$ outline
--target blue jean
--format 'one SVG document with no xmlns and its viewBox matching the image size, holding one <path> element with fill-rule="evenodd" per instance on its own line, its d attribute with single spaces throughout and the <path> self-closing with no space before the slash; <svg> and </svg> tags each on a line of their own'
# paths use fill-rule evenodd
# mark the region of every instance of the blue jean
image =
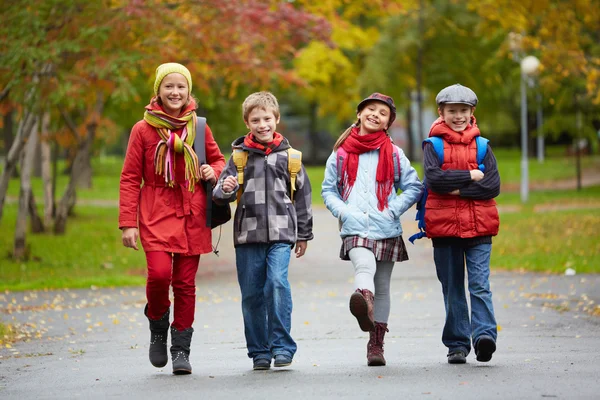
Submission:
<svg viewBox="0 0 600 400">
<path fill-rule="evenodd" d="M 492 337 L 495 341 L 497 337 L 497 324 L 495 319 L 492 301 L 492 294 L 489 285 L 491 244 L 481 244 L 470 248 L 448 247 L 434 248 L 434 258 L 438 278 L 441 282 L 446 312 L 446 320 L 442 335 L 442 341 L 449 350 L 448 355 L 462 349 L 467 355 L 471 349 L 471 337 L 474 345 L 483 334 Z M 468 276 L 468 287 L 470 295 L 471 311 L 470 319 L 465 293 L 465 259 Z"/>
<path fill-rule="evenodd" d="M 292 245 L 284 243 L 246 245 L 236 247 L 236 259 L 238 279 L 242 296 L 242 308 L 248 356 L 254 360 L 263 358 L 269 360 L 279 354 L 294 357 L 297 347 L 290 334 L 291 328 L 292 297 L 290 285 L 288 281 L 288 268 Z"/>
</svg>

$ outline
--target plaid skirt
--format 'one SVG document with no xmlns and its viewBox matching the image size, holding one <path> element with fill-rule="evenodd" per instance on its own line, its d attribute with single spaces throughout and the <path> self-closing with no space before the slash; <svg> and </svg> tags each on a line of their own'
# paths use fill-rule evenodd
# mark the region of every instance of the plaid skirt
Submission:
<svg viewBox="0 0 600 400">
<path fill-rule="evenodd" d="M 342 244 L 340 252 L 340 258 L 343 260 L 350 260 L 348 254 L 351 249 L 357 247 L 363 247 L 371 250 L 374 254 L 377 261 L 405 261 L 409 259 L 405 245 L 402 236 L 380 240 L 376 240 L 354 236 L 349 236 L 342 239 Z"/>
</svg>

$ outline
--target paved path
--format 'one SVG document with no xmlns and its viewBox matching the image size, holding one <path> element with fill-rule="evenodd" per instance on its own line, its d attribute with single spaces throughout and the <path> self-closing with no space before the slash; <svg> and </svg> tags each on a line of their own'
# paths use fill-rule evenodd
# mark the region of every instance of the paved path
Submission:
<svg viewBox="0 0 600 400">
<path fill-rule="evenodd" d="M 202 260 L 203 268 L 198 280 L 198 299 L 191 359 L 195 373 L 189 376 L 172 376 L 170 363 L 163 369 L 154 369 L 147 360 L 148 332 L 142 309 L 145 302 L 143 288 L 9 293 L 0 295 L 0 317 L 6 321 L 19 322 L 29 329 L 29 340 L 0 350 L 0 399 L 56 398 L 94 398 L 163 399 L 168 396 L 180 398 L 236 399 L 374 398 L 443 399 L 538 399 L 543 398 L 586 399 L 598 398 L 600 387 L 600 317 L 589 314 L 600 300 L 600 277 L 497 273 L 491 278 L 499 329 L 498 352 L 490 363 L 477 363 L 471 353 L 466 365 L 447 365 L 440 337 L 444 315 L 439 284 L 434 273 L 430 243 L 424 240 L 416 246 L 409 245 L 410 261 L 396 265 L 392 281 L 393 302 L 389 333 L 386 338 L 387 367 L 367 367 L 365 358 L 367 335 L 359 330 L 348 310 L 348 297 L 352 290 L 352 265 L 337 258 L 340 241 L 335 221 L 323 208 L 316 208 L 315 240 L 310 242 L 306 256 L 292 261 L 290 272 L 294 298 L 293 331 L 299 350 L 290 368 L 254 372 L 246 355 L 240 307 L 239 289 L 235 278 L 229 227 L 223 233 L 221 257 L 207 256 Z M 404 230 L 411 233 L 416 227 L 407 219 Z"/>
</svg>

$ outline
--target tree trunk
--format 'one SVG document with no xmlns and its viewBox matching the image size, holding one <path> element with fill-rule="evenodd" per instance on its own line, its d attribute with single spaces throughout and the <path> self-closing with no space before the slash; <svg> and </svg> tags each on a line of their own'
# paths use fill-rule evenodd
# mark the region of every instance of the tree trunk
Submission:
<svg viewBox="0 0 600 400">
<path fill-rule="evenodd" d="M 576 180 L 577 184 L 576 187 L 578 191 L 582 191 L 582 182 L 581 159 L 581 148 L 580 144 L 581 138 L 582 116 L 581 110 L 579 107 L 579 103 L 577 103 L 578 107 L 576 117 L 576 129 L 575 144 L 576 166 Z"/>
<path fill-rule="evenodd" d="M 318 160 L 318 150 L 321 145 L 318 141 L 319 141 L 317 131 L 317 115 L 318 105 L 316 101 L 311 101 L 309 107 L 310 108 L 309 115 L 309 132 L 308 136 L 309 142 L 309 152 L 310 156 L 306 162 L 313 165 L 317 164 Z"/>
<path fill-rule="evenodd" d="M 14 139 L 13 133 L 14 127 L 14 109 L 10 109 L 3 117 L 3 126 L 4 148 L 4 153 L 5 159 L 9 159 L 8 158 L 9 151 L 12 146 Z M 14 168 L 12 177 L 17 178 L 19 173 Z"/>
<path fill-rule="evenodd" d="M 423 0 L 419 0 L 418 28 L 419 36 L 416 65 L 416 83 L 417 105 L 417 131 L 419 136 L 419 142 L 425 139 L 424 134 L 423 125 L 422 86 L 423 57 L 424 51 L 423 44 L 425 40 L 424 33 L 424 24 L 423 9 L 424 7 Z"/>
<path fill-rule="evenodd" d="M 416 153 L 413 147 L 415 142 L 413 137 L 412 120 L 413 122 L 412 111 L 412 95 L 410 89 L 408 91 L 408 98 L 409 100 L 408 105 L 406 108 L 406 118 L 407 140 L 407 155 L 410 161 L 414 161 L 415 159 L 414 157 Z"/>
<path fill-rule="evenodd" d="M 90 154 L 97 127 L 97 121 L 93 120 L 88 123 L 86 138 L 79 145 L 77 152 L 73 161 L 68 185 L 57 207 L 54 228 L 54 234 L 65 234 L 67 218 L 74 206 L 76 197 L 76 188 L 78 180 L 86 162 L 89 161 Z M 103 110 L 104 103 L 102 94 L 98 92 L 95 112 L 97 115 L 101 115 Z"/>
<path fill-rule="evenodd" d="M 32 131 L 34 126 L 37 122 L 37 114 L 30 109 L 26 109 L 23 114 L 24 118 L 20 121 L 17 134 L 9 151 L 2 174 L 0 177 L 0 222 L 2 218 L 4 205 L 9 182 L 12 175 L 18 163 L 26 143 Z"/>
<path fill-rule="evenodd" d="M 38 212 L 33 192 L 30 188 L 29 201 L 29 205 L 28 207 L 30 219 L 31 231 L 33 233 L 41 233 L 45 232 L 45 228 L 44 223 Z"/>
<path fill-rule="evenodd" d="M 55 218 L 56 216 L 56 192 L 58 172 L 58 155 L 59 151 L 58 144 L 55 140 L 52 146 L 52 155 L 51 153 L 52 161 L 52 187 L 51 185 L 52 193 L 52 217 Z"/>
<path fill-rule="evenodd" d="M 91 145 L 88 153 L 84 154 L 84 158 L 81 163 L 81 171 L 79 171 L 79 176 L 77 180 L 77 188 L 92 189 L 92 178 L 91 155 Z"/>
<path fill-rule="evenodd" d="M 46 110 L 43 114 L 42 119 L 40 139 L 41 145 L 41 156 L 43 189 L 44 197 L 44 225 L 49 227 L 52 223 L 54 210 L 54 197 L 51 164 L 52 160 L 51 147 L 48 136 L 48 128 L 50 120 L 50 113 Z"/>
<path fill-rule="evenodd" d="M 33 167 L 35 152 L 37 146 L 38 134 L 38 123 L 36 122 L 33 127 L 23 153 L 22 160 L 20 185 L 19 206 L 17 216 L 15 231 L 15 236 L 13 254 L 13 259 L 18 260 L 22 260 L 28 258 L 28 253 L 26 244 L 27 220 L 30 210 L 30 197 L 32 193 L 31 186 L 31 175 Z"/>
<path fill-rule="evenodd" d="M 22 118 L 19 125 L 15 139 L 10 148 L 2 174 L 0 177 L 0 221 L 1 223 L 6 195 L 10 178 L 14 172 L 24 147 L 33 128 L 37 124 L 38 114 L 36 110 L 37 102 L 38 104 L 36 87 L 34 87 L 26 93 L 24 103 L 25 105 Z M 48 73 L 52 68 L 52 64 L 45 64 L 39 72 L 34 73 L 32 80 L 36 85 L 39 81 L 39 75 Z"/>
</svg>

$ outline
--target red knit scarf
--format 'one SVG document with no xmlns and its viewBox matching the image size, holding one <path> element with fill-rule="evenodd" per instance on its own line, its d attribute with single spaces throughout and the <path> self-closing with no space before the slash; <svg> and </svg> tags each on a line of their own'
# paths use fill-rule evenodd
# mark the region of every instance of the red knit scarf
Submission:
<svg viewBox="0 0 600 400">
<path fill-rule="evenodd" d="M 392 154 L 393 150 L 391 141 L 388 135 L 383 131 L 363 135 L 359 135 L 359 128 L 357 127 L 352 129 L 351 133 L 341 146 L 348 154 L 343 163 L 342 168 L 342 174 L 344 181 L 342 198 L 346 201 L 356 180 L 360 154 L 379 149 L 379 158 L 376 175 L 376 193 L 378 201 L 378 209 L 381 211 L 388 206 L 388 198 L 392 191 L 394 180 L 394 172 Z"/>
<path fill-rule="evenodd" d="M 262 151 L 267 155 L 268 155 L 275 149 L 279 146 L 283 139 L 282 135 L 276 132 L 274 133 L 272 141 L 266 144 L 261 143 L 257 141 L 253 134 L 249 132 L 244 139 L 244 144 L 248 147 L 258 149 Z"/>
</svg>

